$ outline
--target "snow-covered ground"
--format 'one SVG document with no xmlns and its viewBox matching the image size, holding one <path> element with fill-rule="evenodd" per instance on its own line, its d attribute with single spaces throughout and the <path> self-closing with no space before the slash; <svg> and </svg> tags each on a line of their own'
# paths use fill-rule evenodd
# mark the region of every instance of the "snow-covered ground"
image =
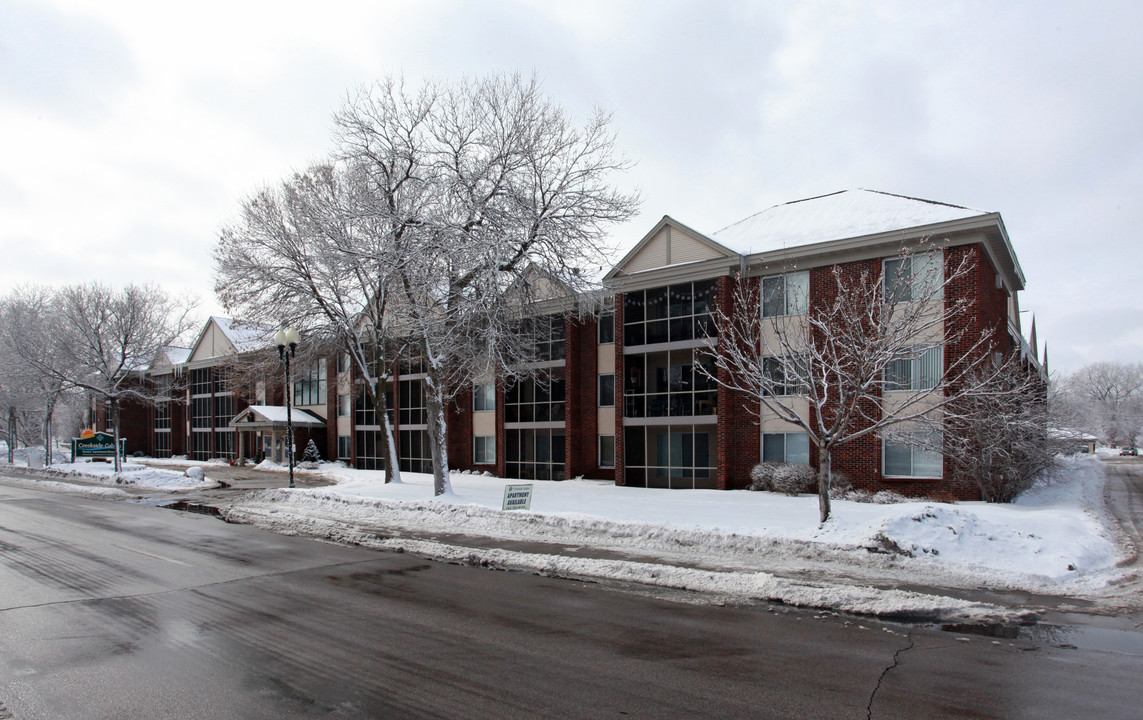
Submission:
<svg viewBox="0 0 1143 720">
<path fill-rule="evenodd" d="M 161 490 L 183 490 L 212 487 L 217 484 L 204 478 L 197 471 L 189 474 L 179 471 L 150 467 L 128 459 L 122 460 L 120 472 L 116 473 L 112 462 L 96 462 L 89 459 L 84 459 L 74 463 L 68 462 L 70 458 L 67 454 L 57 451 L 54 464 L 47 468 L 43 467 L 43 446 L 39 448 L 21 448 L 16 451 L 14 466 L 19 467 L 32 467 L 47 474 L 62 477 L 72 477 L 90 482 L 114 486 L 133 486 Z M 0 467 L 7 463 L 7 446 L 0 441 Z"/>
<path fill-rule="evenodd" d="M 792 604 L 870 614 L 971 619 L 1019 616 L 1022 611 L 944 595 L 970 596 L 977 588 L 1093 598 L 1123 573 L 1115 565 L 1133 551 L 1120 536 L 1103 503 L 1104 471 L 1101 461 L 1091 456 L 1071 459 L 1055 481 L 1039 485 L 1012 504 L 909 502 L 882 505 L 835 500 L 831 521 L 820 527 L 816 497 L 744 491 L 685 491 L 619 487 L 608 481 L 534 482 L 530 511 L 501 511 L 505 485 L 521 481 L 454 472 L 451 494 L 433 498 L 431 475 L 403 473 L 403 483 L 385 485 L 382 472 L 351 469 L 324 463 L 315 470 L 337 483 L 324 488 L 257 491 L 233 502 L 228 517 L 282 532 L 408 551 L 449 561 L 528 569 L 563 576 L 612 579 L 711 593 L 729 599 L 772 599 Z M 492 538 L 500 543 L 466 543 L 459 535 Z M 87 474 L 95 463 L 68 470 Z M 259 469 L 285 469 L 266 462 Z"/>
<path fill-rule="evenodd" d="M 1119 575 L 1115 564 L 1128 554 L 1103 505 L 1104 473 L 1098 459 L 1069 460 L 1066 471 L 1052 483 L 1035 488 L 1014 504 L 908 502 L 884 505 L 835 500 L 832 519 L 823 527 L 818 524 L 816 495 L 795 497 L 746 491 L 685 491 L 619 487 L 604 481 L 535 482 L 530 511 L 501 511 L 505 485 L 516 481 L 477 475 L 452 474 L 453 494 L 433 498 L 431 476 L 404 472 L 402 484 L 385 485 L 382 473 L 323 465 L 320 471 L 338 482 L 335 487 L 266 491 L 250 495 L 230 511 L 233 518 L 278 530 L 413 552 L 449 560 L 518 567 L 564 575 L 629 580 L 740 597 L 776 599 L 789 603 L 867 613 L 974 617 L 1007 614 L 997 608 L 946 597 L 905 592 L 893 586 L 922 585 L 969 590 L 981 587 L 1063 595 L 1090 595 Z M 446 537 L 455 534 L 489 537 L 513 543 L 549 543 L 526 551 L 473 549 Z M 613 554 L 611 559 L 578 557 L 559 548 L 591 548 Z"/>
</svg>

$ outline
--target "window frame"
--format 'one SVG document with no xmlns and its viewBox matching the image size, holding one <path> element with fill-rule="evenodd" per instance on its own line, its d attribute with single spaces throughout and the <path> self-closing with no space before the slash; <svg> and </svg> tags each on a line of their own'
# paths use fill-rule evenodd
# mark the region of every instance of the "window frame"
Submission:
<svg viewBox="0 0 1143 720">
<path fill-rule="evenodd" d="M 781 432 L 764 432 L 760 433 L 760 457 L 763 462 L 778 462 L 804 464 L 810 465 L 810 447 L 809 434 L 804 431 L 783 431 Z M 767 436 L 774 437 L 782 437 L 782 460 L 768 460 L 766 457 L 766 440 Z M 799 436 L 805 439 L 805 460 L 790 460 L 789 441 L 791 436 Z"/>
<path fill-rule="evenodd" d="M 597 323 L 597 344 L 602 345 L 614 344 L 615 340 L 615 314 L 611 312 L 600 314 Z M 604 332 L 605 327 L 609 329 L 609 333 Z"/>
<path fill-rule="evenodd" d="M 944 476 L 944 455 L 939 451 L 930 449 L 926 446 L 924 441 L 918 442 L 901 441 L 898 437 L 887 437 L 882 440 L 881 447 L 881 467 L 882 477 L 886 479 L 931 480 L 941 480 Z M 910 471 L 906 474 L 889 472 L 887 461 L 891 445 L 900 448 L 907 448 L 909 452 Z M 934 455 L 930 460 L 936 460 L 937 474 L 928 474 L 915 472 L 917 455 L 926 453 Z M 943 444 L 943 438 L 939 432 L 917 431 L 904 433 L 915 437 L 921 435 L 936 436 L 940 439 L 934 441 L 930 440 L 930 444 Z"/>
<path fill-rule="evenodd" d="M 885 303 L 912 302 L 919 298 L 925 300 L 939 300 L 943 293 L 938 292 L 943 286 L 944 281 L 943 266 L 943 252 L 938 250 L 884 258 L 882 262 L 882 290 Z M 918 282 L 933 282 L 932 293 L 923 287 L 918 287 Z M 918 272 L 917 261 L 921 261 L 922 267 Z M 890 270 L 895 267 L 908 269 L 903 272 L 899 269 Z"/>
<path fill-rule="evenodd" d="M 598 435 L 597 448 L 597 461 L 599 469 L 615 469 L 616 465 L 616 437 L 613 433 L 609 435 Z M 610 464 L 607 464 L 604 459 L 604 440 L 610 439 L 610 456 L 611 454 Z"/>
<path fill-rule="evenodd" d="M 479 465 L 496 465 L 496 435 L 490 435 L 488 436 L 473 436 L 473 463 Z M 481 452 L 482 446 L 484 451 L 483 458 Z"/>
<path fill-rule="evenodd" d="M 931 390 L 939 385 L 944 376 L 944 362 L 943 345 L 935 343 L 926 345 L 917 345 L 909 348 L 907 356 L 892 360 L 885 366 L 883 376 L 883 387 L 885 392 L 917 392 Z M 935 362 L 940 372 L 933 377 L 925 376 L 924 366 Z M 908 364 L 908 378 L 896 369 Z M 938 355 L 934 360 L 933 354 Z"/>
<path fill-rule="evenodd" d="M 809 303 L 809 289 L 810 279 L 808 270 L 803 270 L 760 277 L 760 311 L 763 318 L 786 317 L 804 315 L 808 313 Z M 780 312 L 767 313 L 768 284 L 772 285 L 781 282 L 781 289 L 774 291 L 774 298 L 780 297 L 782 308 Z M 795 303 L 791 303 L 791 294 L 790 279 L 796 277 L 804 283 L 802 289 L 802 294 L 794 296 Z"/>
<path fill-rule="evenodd" d="M 496 398 L 496 383 L 494 381 L 485 383 L 478 383 L 473 386 L 473 412 L 494 412 L 496 408 L 495 404 Z"/>
<path fill-rule="evenodd" d="M 615 373 L 606 373 L 597 375 L 597 399 L 598 407 L 602 408 L 607 407 L 614 408 L 616 405 L 615 394 Z M 610 391 L 606 392 L 604 387 L 605 379 L 610 379 Z"/>
</svg>

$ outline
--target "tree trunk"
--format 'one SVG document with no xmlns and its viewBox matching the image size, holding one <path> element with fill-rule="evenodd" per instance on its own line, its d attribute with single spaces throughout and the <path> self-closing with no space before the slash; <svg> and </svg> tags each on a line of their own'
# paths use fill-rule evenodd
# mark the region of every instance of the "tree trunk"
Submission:
<svg viewBox="0 0 1143 720">
<path fill-rule="evenodd" d="M 436 383 L 430 378 L 426 378 L 426 398 L 428 410 L 428 428 L 431 451 L 434 481 L 434 496 L 452 493 L 449 476 L 447 445 L 447 424 L 444 417 L 444 402 Z"/>
<path fill-rule="evenodd" d="M 42 427 L 42 435 L 45 451 L 45 467 L 50 467 L 52 464 L 53 453 L 52 420 L 54 412 L 54 407 L 56 403 L 56 395 L 50 392 L 46 400 L 45 415 Z"/>
<path fill-rule="evenodd" d="M 117 397 L 110 397 L 110 421 L 113 429 L 114 457 L 114 471 L 117 473 L 121 472 L 120 444 L 119 443 L 119 407 Z"/>
<path fill-rule="evenodd" d="M 8 414 L 7 442 L 8 452 L 8 464 L 14 464 L 15 458 L 15 452 L 17 440 L 16 437 L 17 429 L 16 410 L 14 406 L 10 406 Z"/>
<path fill-rule="evenodd" d="M 819 448 L 819 472 L 818 483 L 819 505 L 820 523 L 823 524 L 829 519 L 831 511 L 830 495 L 831 479 L 831 448 L 827 445 Z"/>
<path fill-rule="evenodd" d="M 387 377 L 378 378 L 376 397 L 374 399 L 374 406 L 379 415 L 384 432 L 385 454 L 385 482 L 397 484 L 402 482 L 400 472 L 398 455 L 392 425 L 389 418 L 387 403 L 387 392 L 389 382 Z"/>
</svg>

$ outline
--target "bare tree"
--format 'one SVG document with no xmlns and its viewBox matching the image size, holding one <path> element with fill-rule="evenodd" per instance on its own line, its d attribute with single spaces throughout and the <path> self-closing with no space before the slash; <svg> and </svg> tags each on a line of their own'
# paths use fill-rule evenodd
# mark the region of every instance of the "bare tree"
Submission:
<svg viewBox="0 0 1143 720">
<path fill-rule="evenodd" d="M 773 289 L 784 309 L 764 318 L 764 306 L 771 307 L 775 299 L 762 283 L 738 278 L 729 312 L 720 311 L 714 316 L 718 334 L 715 381 L 758 401 L 754 411 L 801 427 L 818 450 L 818 485 L 820 520 L 824 523 L 830 517 L 831 454 L 836 448 L 869 435 L 885 435 L 889 428 L 907 426 L 923 428 L 927 422 L 949 412 L 950 405 L 976 386 L 964 382 L 992 348 L 992 336 L 988 329 L 971 338 L 965 322 L 969 301 L 947 290 L 972 270 L 968 259 L 946 261 L 944 249 L 927 243 L 902 251 L 890 274 L 883 265 L 837 265 L 817 275 L 823 283 L 811 301 L 807 284 Z M 956 344 L 967 349 L 955 356 L 947 356 L 944 348 Z"/>
<path fill-rule="evenodd" d="M 975 482 L 987 502 L 1010 503 L 1031 486 L 1038 477 L 1056 468 L 1057 443 L 1049 436 L 1050 413 L 1046 386 L 1035 369 L 1029 367 L 1017 354 L 1013 355 L 998 368 L 987 362 L 973 369 L 963 380 L 964 389 L 954 395 L 941 422 L 943 426 L 942 443 L 932 449 L 942 453 L 959 473 Z"/>
<path fill-rule="evenodd" d="M 45 368 L 59 362 L 61 352 L 58 314 L 54 291 L 46 287 L 27 286 L 16 289 L 0 303 L 0 393 L 6 402 L 9 422 L 9 461 L 18 438 L 17 427 L 39 426 L 40 439 L 45 449 L 45 460 L 50 465 L 54 458 L 53 422 L 56 406 L 74 387 L 58 373 L 49 372 Z"/>
<path fill-rule="evenodd" d="M 1087 408 L 1085 428 L 1094 432 L 1111 445 L 1117 445 L 1123 442 L 1135 445 L 1143 425 L 1143 363 L 1097 362 L 1085 366 L 1063 379 L 1062 384 L 1075 403 L 1083 405 Z"/>
<path fill-rule="evenodd" d="M 277 187 L 262 189 L 243 203 L 241 220 L 224 228 L 215 251 L 215 292 L 226 308 L 241 321 L 270 325 L 293 325 L 306 335 L 306 347 L 348 353 L 360 383 L 358 389 L 367 395 L 384 426 L 387 482 L 400 482 L 395 443 L 385 397 L 393 380 L 391 370 L 399 343 L 392 330 L 394 316 L 390 303 L 396 269 L 395 239 L 405 231 L 404 224 L 391 222 L 388 216 L 376 211 L 375 197 L 366 194 L 365 178 L 359 169 L 324 163 L 294 176 Z M 249 368 L 264 375 L 266 367 Z"/>
<path fill-rule="evenodd" d="M 636 196 L 617 191 L 608 184 L 611 175 L 628 167 L 616 154 L 609 116 L 599 112 L 581 127 L 541 92 L 538 81 L 514 75 L 428 86 L 409 94 L 401 81 L 390 79 L 356 93 L 337 115 L 339 155 L 365 172 L 379 221 L 392 228 L 394 253 L 391 310 L 426 367 L 425 389 L 436 495 L 449 492 L 446 407 L 459 391 L 489 373 L 506 374 L 535 355 L 536 338 L 522 321 L 522 310 L 543 299 L 559 310 L 571 308 L 578 293 L 588 287 L 592 270 L 606 264 L 610 249 L 604 240 L 607 228 L 632 216 L 638 204 Z"/>
<path fill-rule="evenodd" d="M 173 301 L 157 287 L 129 285 L 119 290 L 98 283 L 64 286 L 53 295 L 52 306 L 54 344 L 50 353 L 29 343 L 22 343 L 16 347 L 20 360 L 42 375 L 67 386 L 83 390 L 109 403 L 109 420 L 115 440 L 115 470 L 120 470 L 119 437 L 119 405 L 126 398 L 150 403 L 155 395 L 142 381 L 141 372 L 156 354 L 195 326 L 188 315 L 195 305 L 191 300 Z"/>
</svg>

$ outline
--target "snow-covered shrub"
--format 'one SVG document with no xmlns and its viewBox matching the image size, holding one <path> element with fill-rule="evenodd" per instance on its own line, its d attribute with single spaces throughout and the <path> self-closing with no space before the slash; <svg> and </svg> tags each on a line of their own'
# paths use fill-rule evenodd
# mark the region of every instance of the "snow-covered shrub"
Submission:
<svg viewBox="0 0 1143 720">
<path fill-rule="evenodd" d="M 850 477 L 845 473 L 837 471 L 831 471 L 830 496 L 833 499 L 847 499 L 846 496 L 853 491 L 853 486 Z"/>
<path fill-rule="evenodd" d="M 320 462 L 321 458 L 317 447 L 313 439 L 310 439 L 305 448 L 303 456 L 303 461 L 308 462 Z"/>
<path fill-rule="evenodd" d="M 764 462 L 754 467 L 751 471 L 751 490 L 757 490 L 781 492 L 792 496 L 811 491 L 815 486 L 817 479 L 817 471 L 811 466 L 806 464 L 792 463 Z"/>
</svg>

